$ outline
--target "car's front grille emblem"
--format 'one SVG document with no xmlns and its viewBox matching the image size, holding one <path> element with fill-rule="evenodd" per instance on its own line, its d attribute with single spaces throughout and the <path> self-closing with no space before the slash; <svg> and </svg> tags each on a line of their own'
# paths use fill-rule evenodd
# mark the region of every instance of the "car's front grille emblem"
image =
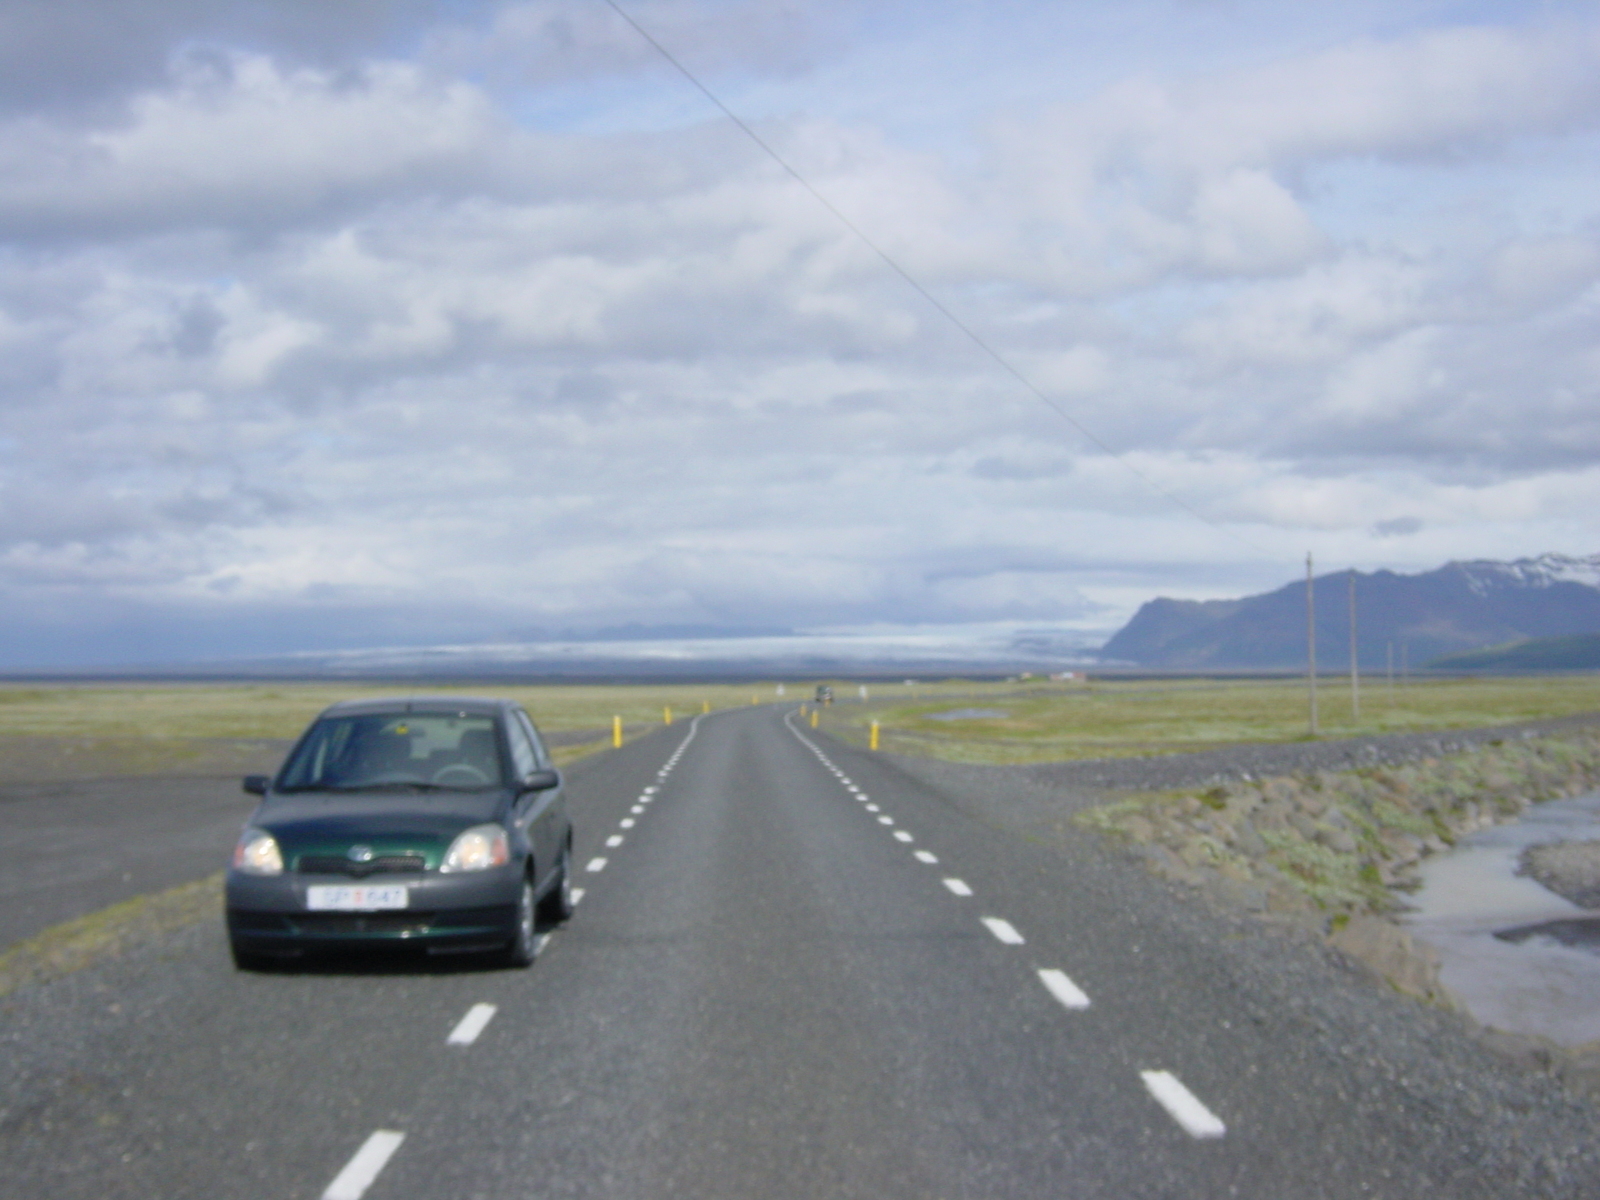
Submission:
<svg viewBox="0 0 1600 1200">
<path fill-rule="evenodd" d="M 347 856 L 354 863 L 369 863 L 374 857 L 374 851 L 372 847 L 365 845 L 354 845 L 349 850 Z"/>
</svg>

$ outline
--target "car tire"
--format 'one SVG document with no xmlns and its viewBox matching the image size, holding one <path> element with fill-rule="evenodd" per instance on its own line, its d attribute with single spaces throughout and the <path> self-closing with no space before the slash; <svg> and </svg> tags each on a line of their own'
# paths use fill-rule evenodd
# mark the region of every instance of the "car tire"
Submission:
<svg viewBox="0 0 1600 1200">
<path fill-rule="evenodd" d="M 546 926 L 554 926 L 566 921 L 573 915 L 574 907 L 572 892 L 571 857 L 570 848 L 564 848 L 558 866 L 558 877 L 555 883 L 541 900 L 538 914 L 542 924 Z"/>
<path fill-rule="evenodd" d="M 536 929 L 537 909 L 532 878 L 524 877 L 519 895 L 516 918 L 516 928 L 511 942 L 502 956 L 506 965 L 519 968 L 531 966 L 536 954 Z"/>
</svg>

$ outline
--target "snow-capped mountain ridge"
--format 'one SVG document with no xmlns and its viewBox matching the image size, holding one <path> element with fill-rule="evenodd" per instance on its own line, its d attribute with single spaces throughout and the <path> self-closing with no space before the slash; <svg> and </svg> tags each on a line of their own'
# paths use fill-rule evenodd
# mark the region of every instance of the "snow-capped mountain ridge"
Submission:
<svg viewBox="0 0 1600 1200">
<path fill-rule="evenodd" d="M 1578 557 L 1552 553 L 1508 562 L 1485 560 L 1455 562 L 1410 576 L 1384 570 L 1368 573 L 1341 571 L 1320 576 L 1314 581 L 1317 657 L 1323 663 L 1348 662 L 1352 633 L 1348 611 L 1353 577 L 1357 604 L 1356 653 L 1365 670 L 1422 664 L 1442 656 L 1529 640 L 1600 634 L 1600 554 Z M 1101 650 L 1101 659 L 1149 666 L 1193 669 L 1238 668 L 1295 669 L 1307 661 L 1305 583 L 1296 580 L 1272 592 L 1233 600 L 1196 601 L 1161 598 L 1148 602 Z"/>
<path fill-rule="evenodd" d="M 1533 558 L 1523 558 L 1508 562 L 1477 560 L 1446 564 L 1460 570 L 1467 576 L 1472 590 L 1481 595 L 1496 587 L 1513 586 L 1542 588 L 1565 582 L 1600 589 L 1600 554 L 1578 557 L 1552 553 L 1547 553 Z"/>
</svg>

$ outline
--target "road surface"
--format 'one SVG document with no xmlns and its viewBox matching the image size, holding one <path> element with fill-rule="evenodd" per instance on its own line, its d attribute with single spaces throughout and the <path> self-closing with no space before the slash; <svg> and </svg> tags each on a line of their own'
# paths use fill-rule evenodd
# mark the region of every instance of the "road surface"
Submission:
<svg viewBox="0 0 1600 1200">
<path fill-rule="evenodd" d="M 527 971 L 456 965 L 235 973 L 217 921 L 170 938 L 142 960 L 116 960 L 0 1001 L 0 1195 L 21 1198 L 400 1198 L 603 1197 L 617 1200 L 1002 1197 L 1450 1197 L 1600 1194 L 1592 1160 L 1559 1137 L 1592 1138 L 1593 1111 L 1569 1106 L 1545 1084 L 1503 1078 L 1485 1055 L 1481 1086 L 1398 1068 L 1379 1040 L 1445 1038 L 1449 1022 L 1397 998 L 1379 998 L 1384 1027 L 1371 1035 L 1316 1023 L 1316 996 L 1302 1004 L 1195 934 L 1161 886 L 1127 863 L 1101 867 L 1009 830 L 882 758 L 822 740 L 779 708 L 715 713 L 581 763 L 569 773 L 581 903 Z"/>
</svg>

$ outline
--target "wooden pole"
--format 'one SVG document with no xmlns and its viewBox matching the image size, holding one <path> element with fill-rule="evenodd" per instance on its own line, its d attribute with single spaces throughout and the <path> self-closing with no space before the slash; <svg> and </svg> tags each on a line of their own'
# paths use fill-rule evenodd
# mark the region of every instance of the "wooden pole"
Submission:
<svg viewBox="0 0 1600 1200">
<path fill-rule="evenodd" d="M 1309 733 L 1314 737 L 1318 735 L 1317 679 L 1315 637 L 1314 592 L 1313 555 L 1308 551 L 1307 558 L 1307 590 L 1306 597 L 1308 628 L 1308 684 L 1309 706 Z"/>
</svg>

